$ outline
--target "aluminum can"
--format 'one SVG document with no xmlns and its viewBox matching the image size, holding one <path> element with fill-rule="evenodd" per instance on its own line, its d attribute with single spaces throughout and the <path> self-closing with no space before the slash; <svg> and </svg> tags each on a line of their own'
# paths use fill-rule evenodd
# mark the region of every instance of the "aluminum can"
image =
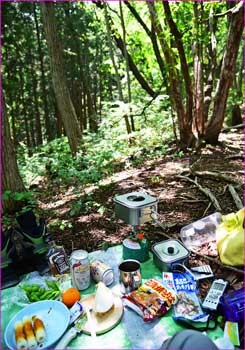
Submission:
<svg viewBox="0 0 245 350">
<path fill-rule="evenodd" d="M 76 250 L 74 251 L 73 251 L 70 257 L 70 266 L 71 276 L 72 286 L 78 289 L 79 290 L 83 290 L 87 289 L 90 285 L 90 269 L 88 256 L 88 252 L 84 250 Z"/>
<path fill-rule="evenodd" d="M 106 286 L 110 285 L 113 281 L 114 277 L 113 273 L 113 269 L 105 264 L 99 260 L 92 260 L 90 263 L 90 269 L 92 278 L 97 282 L 101 281 L 105 283 Z"/>
</svg>

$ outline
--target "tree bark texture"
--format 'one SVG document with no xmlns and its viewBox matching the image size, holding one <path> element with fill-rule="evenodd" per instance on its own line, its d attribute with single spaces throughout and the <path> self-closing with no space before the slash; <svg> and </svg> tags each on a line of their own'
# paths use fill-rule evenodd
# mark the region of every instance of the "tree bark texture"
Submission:
<svg viewBox="0 0 245 350">
<path fill-rule="evenodd" d="M 231 86 L 234 76 L 235 66 L 244 25 L 243 20 L 244 12 L 244 8 L 243 1 L 241 1 L 233 8 L 231 17 L 226 48 L 223 59 L 220 77 L 217 87 L 214 102 L 214 106 L 212 116 L 209 123 L 205 133 L 205 139 L 208 143 L 212 144 L 216 144 L 218 141 L 218 137 L 222 127 L 225 116 L 226 107 L 229 90 Z"/>
<path fill-rule="evenodd" d="M 59 110 L 61 114 L 62 119 L 66 134 L 68 138 L 69 143 L 72 154 L 75 155 L 78 149 L 79 145 L 81 141 L 81 133 L 74 107 L 72 103 L 66 80 L 65 73 L 64 63 L 63 61 L 61 44 L 57 34 L 58 33 L 55 16 L 54 9 L 54 4 L 49 2 L 42 2 L 41 5 L 43 15 L 44 29 L 46 34 L 46 38 L 48 47 L 50 62 L 53 85 L 58 105 Z"/>
<path fill-rule="evenodd" d="M 19 172 L 13 143 L 11 138 L 8 117 L 5 102 L 3 97 L 2 106 L 2 190 L 3 192 L 8 190 L 14 192 L 25 192 L 26 190 Z M 20 209 L 21 203 L 13 199 L 10 199 L 2 201 L 3 206 L 3 210 L 7 212 L 12 212 Z"/>
<path fill-rule="evenodd" d="M 36 6 L 34 1 L 33 6 L 33 11 L 35 24 L 36 34 L 37 34 L 38 52 L 40 65 L 41 75 L 41 83 L 42 95 L 44 111 L 44 116 L 45 126 L 46 130 L 47 140 L 50 141 L 53 139 L 53 134 L 51 126 L 51 124 L 49 116 L 49 112 L 47 94 L 46 83 L 45 74 L 44 63 L 44 59 L 41 44 L 41 40 L 40 33 L 37 16 L 36 11 Z"/>
<path fill-rule="evenodd" d="M 216 29 L 217 25 L 217 20 L 214 16 L 214 8 L 212 3 L 210 10 L 209 17 L 209 24 L 207 28 L 207 30 L 209 30 L 211 37 L 211 42 L 209 46 L 208 45 L 209 59 L 209 72 L 205 87 L 204 88 L 204 98 L 203 115 L 204 123 L 206 124 L 208 117 L 209 109 L 211 102 L 214 83 L 215 73 L 217 65 L 217 60 L 216 56 L 217 50 Z"/>
</svg>

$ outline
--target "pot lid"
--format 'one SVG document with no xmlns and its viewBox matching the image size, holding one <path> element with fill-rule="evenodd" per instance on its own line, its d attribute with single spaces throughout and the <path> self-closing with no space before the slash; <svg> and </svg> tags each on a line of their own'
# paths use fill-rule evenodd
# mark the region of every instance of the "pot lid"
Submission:
<svg viewBox="0 0 245 350">
<path fill-rule="evenodd" d="M 133 192 L 126 194 L 117 196 L 114 198 L 114 202 L 122 205 L 129 208 L 137 208 L 146 206 L 154 204 L 158 202 L 158 199 L 147 194 L 143 192 Z"/>
<path fill-rule="evenodd" d="M 167 240 L 155 244 L 152 248 L 153 252 L 158 256 L 158 258 L 164 262 L 169 263 L 180 260 L 185 258 L 189 255 L 189 251 L 187 249 L 180 241 L 176 240 Z"/>
</svg>

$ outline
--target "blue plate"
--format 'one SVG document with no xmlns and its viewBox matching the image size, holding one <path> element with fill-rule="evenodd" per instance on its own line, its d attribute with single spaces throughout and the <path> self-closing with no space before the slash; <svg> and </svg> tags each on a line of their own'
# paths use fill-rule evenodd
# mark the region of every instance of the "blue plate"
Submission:
<svg viewBox="0 0 245 350">
<path fill-rule="evenodd" d="M 11 319 L 6 328 L 4 336 L 5 342 L 8 347 L 9 348 L 14 350 L 16 347 L 14 325 L 16 321 L 22 321 L 23 317 L 27 316 L 31 317 L 35 315 L 43 321 L 45 328 L 46 333 L 46 337 L 43 343 L 38 344 L 37 349 L 44 349 L 50 346 L 56 342 L 63 334 L 66 330 L 69 324 L 70 318 L 70 312 L 66 306 L 61 302 L 53 300 L 49 300 L 47 301 L 41 301 L 33 303 L 21 310 Z"/>
</svg>

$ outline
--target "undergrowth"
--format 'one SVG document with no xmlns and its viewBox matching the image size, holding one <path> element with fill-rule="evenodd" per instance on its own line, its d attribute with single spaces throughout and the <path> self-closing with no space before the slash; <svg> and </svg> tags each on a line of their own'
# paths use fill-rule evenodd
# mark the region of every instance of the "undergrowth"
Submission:
<svg viewBox="0 0 245 350">
<path fill-rule="evenodd" d="M 72 157 L 70 151 L 68 141 L 66 137 L 59 138 L 47 143 L 34 153 L 32 157 L 28 157 L 27 152 L 22 152 L 18 154 L 18 159 L 21 173 L 27 188 L 37 176 L 46 176 L 50 178 L 50 181 L 59 181 L 64 185 L 77 184 L 82 185 L 95 184 L 106 177 L 111 175 L 123 168 L 138 166 L 146 159 L 152 159 L 166 154 L 168 147 L 168 142 L 173 138 L 171 122 L 167 112 L 149 113 L 145 116 L 134 117 L 137 130 L 129 135 L 126 134 L 124 120 L 118 112 L 118 108 L 109 108 L 110 111 L 104 119 L 97 134 L 93 134 L 88 132 L 84 133 L 82 141 L 82 146 L 76 157 Z"/>
</svg>

